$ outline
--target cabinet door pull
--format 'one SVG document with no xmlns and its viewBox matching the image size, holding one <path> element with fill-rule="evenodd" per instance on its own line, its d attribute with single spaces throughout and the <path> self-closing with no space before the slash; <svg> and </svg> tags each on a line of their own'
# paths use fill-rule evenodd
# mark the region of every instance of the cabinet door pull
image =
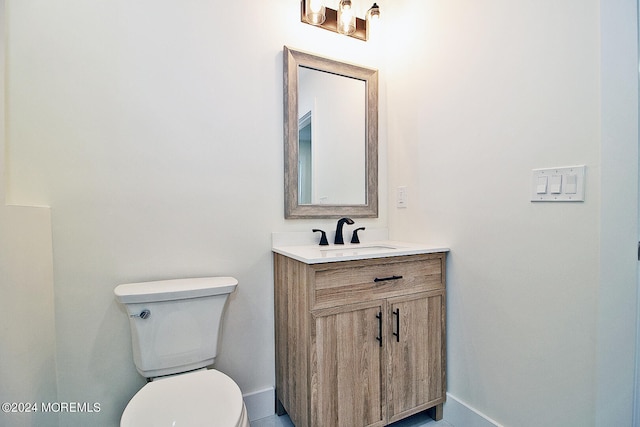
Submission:
<svg viewBox="0 0 640 427">
<path fill-rule="evenodd" d="M 379 346 L 382 347 L 382 312 L 379 312 L 376 316 L 376 317 L 378 320 L 378 335 L 375 339 L 379 341 Z"/>
<path fill-rule="evenodd" d="M 398 280 L 403 278 L 403 276 L 398 276 L 394 275 L 390 277 L 380 278 L 375 277 L 374 282 L 379 282 L 393 280 Z"/>
<path fill-rule="evenodd" d="M 395 309 L 392 314 L 396 316 L 396 332 L 393 332 L 392 335 L 396 337 L 396 341 L 399 342 L 400 342 L 400 315 L 399 308 Z"/>
</svg>

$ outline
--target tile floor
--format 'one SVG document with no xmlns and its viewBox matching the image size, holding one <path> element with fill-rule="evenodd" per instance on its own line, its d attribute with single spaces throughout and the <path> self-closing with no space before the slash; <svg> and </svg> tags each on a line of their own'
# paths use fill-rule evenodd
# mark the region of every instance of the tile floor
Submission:
<svg viewBox="0 0 640 427">
<path fill-rule="evenodd" d="M 455 427 L 443 420 L 438 422 L 434 421 L 424 413 L 420 413 L 413 416 L 390 425 L 389 427 Z M 273 415 L 272 416 L 251 422 L 251 427 L 295 427 L 287 415 L 280 417 Z"/>
</svg>

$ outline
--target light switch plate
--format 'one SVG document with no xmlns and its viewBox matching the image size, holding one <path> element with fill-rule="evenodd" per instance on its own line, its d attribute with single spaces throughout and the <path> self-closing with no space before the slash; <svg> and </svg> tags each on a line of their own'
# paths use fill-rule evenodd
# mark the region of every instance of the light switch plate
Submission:
<svg viewBox="0 0 640 427">
<path fill-rule="evenodd" d="M 584 201 L 584 193 L 585 172 L 586 168 L 584 164 L 575 166 L 536 169 L 532 170 L 531 199 L 532 202 L 546 201 L 563 201 L 567 202 Z M 544 177 L 548 183 L 544 192 L 541 192 L 542 189 L 540 183 L 544 182 Z"/>
</svg>

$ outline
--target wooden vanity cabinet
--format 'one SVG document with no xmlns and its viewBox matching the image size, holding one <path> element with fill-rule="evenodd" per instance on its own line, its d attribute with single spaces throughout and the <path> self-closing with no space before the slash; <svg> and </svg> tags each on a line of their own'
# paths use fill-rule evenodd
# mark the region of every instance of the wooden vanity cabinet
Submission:
<svg viewBox="0 0 640 427">
<path fill-rule="evenodd" d="M 275 252 L 276 412 L 281 415 L 287 412 L 296 427 L 347 427 L 384 426 L 426 409 L 434 419 L 441 419 L 446 387 L 445 372 L 445 253 L 437 253 L 315 264 L 305 264 Z"/>
</svg>

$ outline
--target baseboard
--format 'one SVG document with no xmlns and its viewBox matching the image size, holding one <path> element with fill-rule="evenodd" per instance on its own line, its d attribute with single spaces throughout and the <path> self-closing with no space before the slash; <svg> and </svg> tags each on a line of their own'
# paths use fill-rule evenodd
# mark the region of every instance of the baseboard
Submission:
<svg viewBox="0 0 640 427">
<path fill-rule="evenodd" d="M 455 427 L 505 427 L 493 420 L 451 394 L 447 392 L 447 400 L 444 406 L 444 418 L 447 422 Z M 273 387 L 269 387 L 261 390 L 245 394 L 243 397 L 247 410 L 250 422 L 263 418 L 271 416 L 275 413 L 275 391 Z"/>
<path fill-rule="evenodd" d="M 270 387 L 265 389 L 245 394 L 243 396 L 250 422 L 273 415 L 275 412 L 275 391 L 273 387 Z"/>
<path fill-rule="evenodd" d="M 443 417 L 447 422 L 455 427 L 505 427 L 483 414 L 449 393 L 447 393 L 447 399 L 443 409 Z"/>
</svg>

